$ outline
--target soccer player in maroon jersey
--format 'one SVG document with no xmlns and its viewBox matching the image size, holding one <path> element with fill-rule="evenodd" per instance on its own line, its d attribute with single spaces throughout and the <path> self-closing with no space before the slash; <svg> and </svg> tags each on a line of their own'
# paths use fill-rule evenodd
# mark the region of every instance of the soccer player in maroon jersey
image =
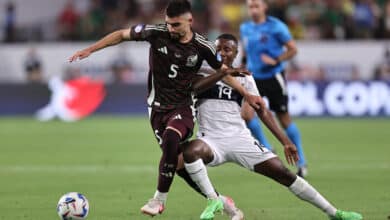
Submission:
<svg viewBox="0 0 390 220">
<path fill-rule="evenodd" d="M 231 75 L 238 75 L 244 71 L 240 69 L 230 68 L 223 64 L 221 58 L 217 53 L 213 43 L 208 41 L 204 37 L 192 30 L 193 21 L 190 3 L 186 0 L 171 0 L 166 9 L 165 24 L 153 25 L 138 24 L 130 28 L 113 32 L 89 47 L 77 52 L 69 58 L 70 62 L 88 57 L 92 53 L 106 47 L 115 45 L 124 41 L 146 41 L 150 43 L 150 55 L 148 85 L 149 92 L 147 101 L 149 108 L 149 114 L 152 128 L 162 150 L 162 156 L 160 161 L 157 191 L 154 196 L 141 210 L 145 214 L 153 216 L 162 213 L 169 189 L 171 185 L 178 163 L 179 143 L 191 136 L 194 126 L 193 99 L 192 90 L 198 91 L 211 86 L 224 77 L 225 81 L 233 84 L 238 83 L 231 79 Z M 205 78 L 197 74 L 204 60 L 218 72 Z M 192 181 L 182 168 L 181 175 L 187 182 Z M 252 96 L 248 95 L 246 99 L 250 100 Z M 190 184 L 193 188 L 195 184 Z"/>
</svg>

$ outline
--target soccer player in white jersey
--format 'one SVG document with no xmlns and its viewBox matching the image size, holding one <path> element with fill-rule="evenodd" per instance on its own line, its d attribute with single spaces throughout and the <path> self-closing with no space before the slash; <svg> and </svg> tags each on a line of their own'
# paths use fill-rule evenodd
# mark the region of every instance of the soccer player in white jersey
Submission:
<svg viewBox="0 0 390 220">
<path fill-rule="evenodd" d="M 213 219 L 215 212 L 222 210 L 224 205 L 216 193 L 208 177 L 205 165 L 217 166 L 227 162 L 233 162 L 252 171 L 270 178 L 285 186 L 299 198 L 312 204 L 320 209 L 333 220 L 359 220 L 363 217 L 358 213 L 338 210 L 319 193 L 316 189 L 303 179 L 286 168 L 278 157 L 262 145 L 257 142 L 252 136 L 240 114 L 242 98 L 240 93 L 222 82 L 218 82 L 214 87 L 197 95 L 198 99 L 197 108 L 198 113 L 197 117 L 199 127 L 197 138 L 183 146 L 183 155 L 186 169 L 194 181 L 208 198 L 208 205 L 199 218 L 203 220 Z M 253 77 L 248 77 L 237 78 L 246 91 L 259 97 L 259 106 L 254 106 L 258 115 L 266 125 L 284 146 L 284 153 L 289 164 L 294 164 L 298 159 L 296 147 L 278 127 L 271 114 L 260 97 Z M 217 50 L 221 55 L 225 65 L 230 66 L 237 54 L 237 40 L 233 35 L 223 34 L 216 40 Z M 234 220 L 243 220 L 243 215 L 231 217 Z"/>
</svg>

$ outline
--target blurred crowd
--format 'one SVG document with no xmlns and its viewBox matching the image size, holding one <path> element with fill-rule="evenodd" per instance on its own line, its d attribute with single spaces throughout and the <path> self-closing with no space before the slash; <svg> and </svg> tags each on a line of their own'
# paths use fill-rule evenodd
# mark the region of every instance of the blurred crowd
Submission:
<svg viewBox="0 0 390 220">
<path fill-rule="evenodd" d="M 72 0 L 66 1 L 60 13 L 52 21 L 52 25 L 43 20 L 41 25 L 33 25 L 28 32 L 34 34 L 26 35 L 25 27 L 18 27 L 16 21 L 18 10 L 15 4 L 10 0 L 3 10 L 5 11 L 3 21 L 3 41 L 7 42 L 24 41 L 76 41 L 95 40 L 114 30 L 139 23 L 159 23 L 164 21 L 164 8 L 169 0 L 83 0 L 89 2 L 84 10 L 79 10 L 75 5 L 78 1 Z M 279 18 L 287 24 L 291 32 L 296 39 L 306 39 L 310 40 L 321 39 L 377 39 L 390 38 L 390 0 L 269 0 L 269 14 Z M 245 0 L 192 0 L 193 12 L 196 20 L 195 29 L 212 39 L 221 32 L 227 32 L 238 33 L 239 24 L 248 18 Z M 48 31 L 55 33 L 49 34 L 41 33 Z"/>
<path fill-rule="evenodd" d="M 22 26 L 17 26 L 18 5 L 9 0 L 0 14 L 3 28 L 0 37 L 5 42 L 87 41 L 94 41 L 115 30 L 140 23 L 164 23 L 164 9 L 169 0 L 62 0 L 59 6 L 57 14 L 52 18 L 41 22 Z M 269 4 L 268 14 L 277 17 L 286 23 L 295 39 L 312 40 L 322 40 L 337 39 L 341 40 L 360 39 L 390 39 L 390 0 L 267 0 Z M 206 35 L 211 41 L 222 32 L 229 32 L 238 35 L 239 23 L 249 19 L 246 6 L 246 0 L 191 0 L 195 19 L 194 29 Z M 353 80 L 361 78 L 362 74 L 356 63 L 324 64 L 317 67 L 291 60 L 287 68 L 289 80 Z M 131 59 L 120 53 L 102 72 L 111 72 L 106 81 L 112 83 L 126 83 L 143 82 L 143 78 L 137 76 L 144 73 L 139 73 Z M 24 64 L 27 82 L 47 82 L 47 77 L 43 70 L 45 65 L 40 58 L 39 53 L 34 48 L 27 52 Z M 390 80 L 390 46 L 386 46 L 381 60 L 378 60 L 372 73 L 362 73 L 371 75 L 370 79 L 381 80 Z M 81 2 L 84 7 L 79 7 Z"/>
<path fill-rule="evenodd" d="M 270 14 L 272 14 L 286 22 L 296 39 L 362 39 L 373 38 L 378 39 L 390 37 L 390 1 L 386 0 L 296 0 L 288 1 L 286 0 L 275 0 L 270 10 Z"/>
</svg>

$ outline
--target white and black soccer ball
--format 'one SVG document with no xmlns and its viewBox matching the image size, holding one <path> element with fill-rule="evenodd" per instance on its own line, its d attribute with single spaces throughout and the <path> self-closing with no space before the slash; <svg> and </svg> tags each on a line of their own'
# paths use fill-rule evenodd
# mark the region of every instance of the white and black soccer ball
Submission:
<svg viewBox="0 0 390 220">
<path fill-rule="evenodd" d="M 57 212 L 61 219 L 64 220 L 82 220 L 86 218 L 89 212 L 89 203 L 86 197 L 80 193 L 74 192 L 69 192 L 62 196 L 58 202 L 57 207 Z"/>
</svg>

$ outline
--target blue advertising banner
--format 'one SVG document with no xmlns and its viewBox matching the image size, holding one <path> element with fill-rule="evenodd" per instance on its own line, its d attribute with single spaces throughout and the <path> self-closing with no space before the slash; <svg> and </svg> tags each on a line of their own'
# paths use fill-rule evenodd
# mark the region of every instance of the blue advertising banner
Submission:
<svg viewBox="0 0 390 220">
<path fill-rule="evenodd" d="M 291 81 L 288 83 L 289 99 L 289 110 L 292 115 L 299 116 L 350 116 L 354 117 L 367 116 L 390 116 L 390 82 L 376 81 L 355 81 L 347 82 L 343 81 L 321 82 L 297 82 Z"/>
</svg>

